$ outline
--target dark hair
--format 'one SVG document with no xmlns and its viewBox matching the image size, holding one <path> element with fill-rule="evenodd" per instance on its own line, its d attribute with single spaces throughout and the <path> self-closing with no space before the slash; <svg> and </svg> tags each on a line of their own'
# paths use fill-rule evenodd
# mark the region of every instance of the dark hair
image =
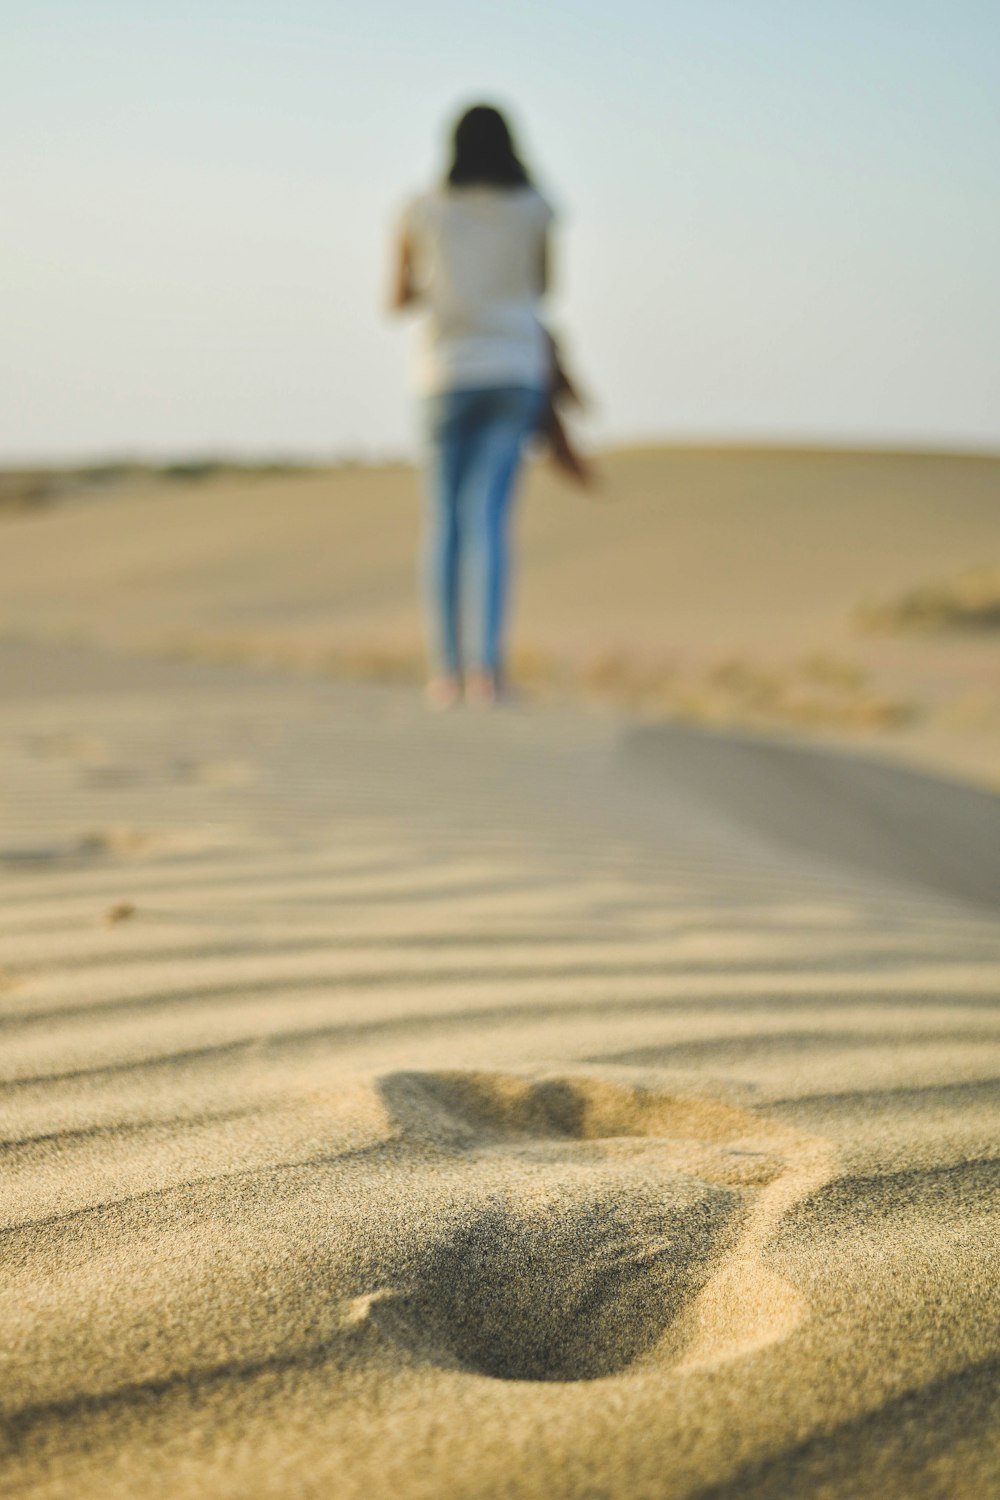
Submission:
<svg viewBox="0 0 1000 1500">
<path fill-rule="evenodd" d="M 527 172 L 517 153 L 508 124 L 498 109 L 481 103 L 468 109 L 457 122 L 453 135 L 453 158 L 446 180 L 449 186 L 458 187 L 476 184 L 510 188 L 527 185 L 530 180 Z"/>
</svg>

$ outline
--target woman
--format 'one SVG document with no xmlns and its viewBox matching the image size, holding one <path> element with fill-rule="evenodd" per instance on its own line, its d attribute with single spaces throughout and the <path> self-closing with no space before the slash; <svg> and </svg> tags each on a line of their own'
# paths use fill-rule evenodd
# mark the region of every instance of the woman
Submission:
<svg viewBox="0 0 1000 1500">
<path fill-rule="evenodd" d="M 452 707 L 465 695 L 494 703 L 503 691 L 509 515 L 525 440 L 538 429 L 546 407 L 551 375 L 550 341 L 536 314 L 548 282 L 550 207 L 532 184 L 500 111 L 479 104 L 463 114 L 454 131 L 452 161 L 443 184 L 412 200 L 404 216 L 396 248 L 392 305 L 397 311 L 419 302 L 426 314 L 418 373 L 430 442 L 427 548 L 430 643 L 435 670 L 428 687 L 429 701 L 437 707 Z"/>
</svg>

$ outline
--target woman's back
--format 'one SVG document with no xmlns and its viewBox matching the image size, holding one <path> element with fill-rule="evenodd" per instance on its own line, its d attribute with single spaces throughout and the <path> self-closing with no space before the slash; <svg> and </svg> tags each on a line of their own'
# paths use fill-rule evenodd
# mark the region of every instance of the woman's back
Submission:
<svg viewBox="0 0 1000 1500">
<path fill-rule="evenodd" d="M 430 391 L 469 385 L 540 384 L 545 380 L 549 347 L 537 318 L 547 229 L 553 217 L 549 205 L 533 187 L 470 186 L 437 188 L 416 198 L 409 207 L 404 226 L 412 248 L 415 275 L 425 312 L 424 338 L 418 372 L 419 385 Z"/>
</svg>

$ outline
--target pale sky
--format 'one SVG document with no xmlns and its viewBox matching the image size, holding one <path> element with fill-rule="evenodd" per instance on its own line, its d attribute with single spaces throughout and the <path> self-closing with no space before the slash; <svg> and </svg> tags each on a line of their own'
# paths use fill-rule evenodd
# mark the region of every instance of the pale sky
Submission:
<svg viewBox="0 0 1000 1500">
<path fill-rule="evenodd" d="M 385 454 L 414 451 L 419 418 L 408 385 L 406 332 L 383 314 L 389 231 L 400 203 L 442 171 L 446 134 L 459 107 L 484 98 L 509 108 L 529 164 L 559 212 L 558 291 L 551 312 L 596 403 L 590 428 L 596 440 L 731 438 L 852 441 L 1000 448 L 1000 4 L 995 0 L 500 0 L 367 0 L 0 0 L 0 130 L 4 143 L 0 229 L 0 459 L 213 453 Z"/>
</svg>

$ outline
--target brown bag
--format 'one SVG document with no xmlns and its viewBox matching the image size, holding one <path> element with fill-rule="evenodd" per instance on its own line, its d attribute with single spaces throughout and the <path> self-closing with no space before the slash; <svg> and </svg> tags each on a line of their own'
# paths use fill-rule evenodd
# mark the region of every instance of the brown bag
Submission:
<svg viewBox="0 0 1000 1500">
<path fill-rule="evenodd" d="M 582 409 L 584 402 L 577 387 L 568 372 L 555 339 L 547 333 L 550 352 L 550 377 L 546 406 L 543 413 L 540 429 L 552 461 L 557 469 L 582 487 L 589 488 L 595 483 L 595 474 L 591 463 L 576 447 L 564 423 L 560 408 L 571 406 Z"/>
</svg>

